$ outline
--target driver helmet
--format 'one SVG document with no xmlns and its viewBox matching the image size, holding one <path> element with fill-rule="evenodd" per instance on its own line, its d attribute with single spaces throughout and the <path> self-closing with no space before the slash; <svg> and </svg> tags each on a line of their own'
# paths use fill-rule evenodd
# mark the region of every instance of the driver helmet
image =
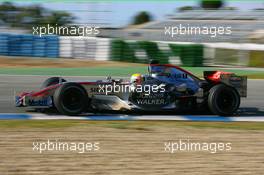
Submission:
<svg viewBox="0 0 264 175">
<path fill-rule="evenodd" d="M 141 84 L 143 80 L 143 78 L 141 74 L 137 73 L 135 74 L 133 74 L 130 79 L 131 84 L 132 83 Z"/>
</svg>

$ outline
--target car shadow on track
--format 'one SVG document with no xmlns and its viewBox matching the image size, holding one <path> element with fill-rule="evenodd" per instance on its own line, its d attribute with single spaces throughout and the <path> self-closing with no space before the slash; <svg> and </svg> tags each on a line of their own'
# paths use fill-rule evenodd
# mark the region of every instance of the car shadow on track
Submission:
<svg viewBox="0 0 264 175">
<path fill-rule="evenodd" d="M 193 116 L 198 115 L 196 116 L 206 115 L 204 116 L 211 115 L 215 115 L 207 111 L 161 111 L 131 111 L 94 111 L 92 112 L 84 113 L 78 116 L 88 116 L 93 115 L 91 116 L 102 115 L 195 115 Z M 233 115 L 234 117 L 253 116 L 264 116 L 264 111 L 262 111 L 257 108 L 248 108 L 242 107 L 244 108 L 240 108 L 237 113 Z M 43 110 L 27 110 L 27 112 L 34 113 L 42 113 L 48 115 L 61 115 L 54 109 L 46 109 L 45 111 Z"/>
<path fill-rule="evenodd" d="M 249 107 L 247 108 L 245 107 L 241 108 L 240 108 L 238 112 L 240 116 L 264 116 L 264 111 L 257 109 L 259 108 Z"/>
</svg>

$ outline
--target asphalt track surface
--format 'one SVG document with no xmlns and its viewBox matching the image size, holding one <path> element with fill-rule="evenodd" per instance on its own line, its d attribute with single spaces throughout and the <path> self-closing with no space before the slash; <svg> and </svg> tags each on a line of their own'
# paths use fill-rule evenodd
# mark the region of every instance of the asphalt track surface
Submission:
<svg viewBox="0 0 264 175">
<path fill-rule="evenodd" d="M 32 113 L 25 108 L 16 108 L 14 104 L 14 96 L 17 92 L 26 91 L 38 90 L 44 80 L 48 78 L 48 76 L 44 76 L 16 75 L 0 75 L 0 113 L 27 113 L 31 114 Z M 255 80 L 251 79 L 253 80 L 248 80 L 248 97 L 241 100 L 241 105 L 239 111 L 239 116 L 264 116 L 264 80 Z M 104 79 L 107 77 L 99 77 L 101 76 L 95 77 L 96 76 L 90 77 L 79 77 L 73 76 L 75 77 L 63 77 L 69 81 L 86 81 L 93 80 Z M 118 78 L 117 76 L 112 78 Z"/>
</svg>

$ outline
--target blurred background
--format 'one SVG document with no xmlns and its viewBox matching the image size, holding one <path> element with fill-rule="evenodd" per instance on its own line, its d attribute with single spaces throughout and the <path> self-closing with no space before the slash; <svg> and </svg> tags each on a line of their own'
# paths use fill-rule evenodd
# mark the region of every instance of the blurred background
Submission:
<svg viewBox="0 0 264 175">
<path fill-rule="evenodd" d="M 183 1 L 179 0 L 159 1 L 73 1 L 33 1 L 11 1 L 0 1 L 0 56 L 6 58 L 12 58 L 17 57 L 33 59 L 43 58 L 56 59 L 76 59 L 102 61 L 116 61 L 140 63 L 146 63 L 151 59 L 157 59 L 164 63 L 171 63 L 186 66 L 211 66 L 250 67 L 264 67 L 264 2 L 260 1 L 195 0 Z M 216 37 L 210 37 L 210 35 L 200 35 L 194 34 L 171 36 L 165 34 L 165 28 L 170 27 L 179 26 L 179 24 L 186 26 L 203 27 L 231 27 L 232 34 L 217 35 Z M 79 33 L 70 34 L 66 34 L 62 32 L 58 34 L 39 36 L 33 32 L 33 28 L 39 27 L 48 25 L 58 27 L 63 26 L 67 28 L 73 27 L 77 27 L 99 28 L 99 33 L 89 32 L 84 35 Z"/>
</svg>

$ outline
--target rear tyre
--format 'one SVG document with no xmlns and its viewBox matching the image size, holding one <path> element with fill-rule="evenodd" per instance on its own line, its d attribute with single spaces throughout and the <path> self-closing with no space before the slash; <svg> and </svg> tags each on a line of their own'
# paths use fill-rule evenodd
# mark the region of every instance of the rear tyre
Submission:
<svg viewBox="0 0 264 175">
<path fill-rule="evenodd" d="M 225 116 L 232 115 L 236 112 L 240 105 L 240 96 L 236 89 L 233 88 L 225 85 L 223 84 L 218 84 L 210 89 L 208 99 L 208 105 L 211 112 L 217 115 Z"/>
<path fill-rule="evenodd" d="M 52 85 L 59 84 L 61 82 L 66 82 L 66 80 L 60 77 L 52 77 L 47 79 L 42 83 L 41 87 L 42 89 Z"/>
<path fill-rule="evenodd" d="M 55 91 L 53 98 L 54 100 L 54 104 L 57 110 L 61 113 L 67 115 L 78 115 L 85 111 L 87 108 L 89 104 L 89 100 L 88 95 L 86 91 L 80 84 L 74 83 L 65 83 Z"/>
</svg>

